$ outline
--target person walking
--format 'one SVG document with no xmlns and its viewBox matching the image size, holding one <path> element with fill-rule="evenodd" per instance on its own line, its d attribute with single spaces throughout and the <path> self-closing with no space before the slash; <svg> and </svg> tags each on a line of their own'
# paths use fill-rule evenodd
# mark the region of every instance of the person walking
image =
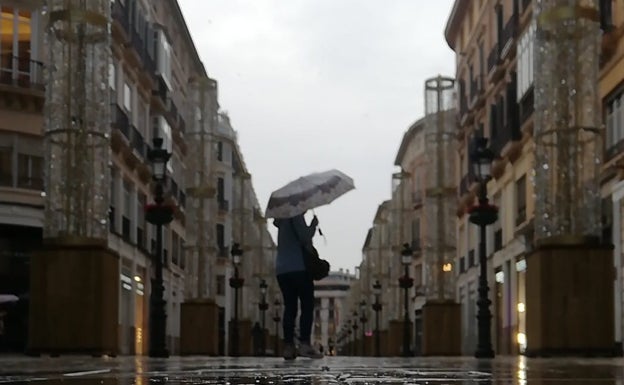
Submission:
<svg viewBox="0 0 624 385">
<path fill-rule="evenodd" d="M 323 354 L 311 345 L 311 336 L 314 307 L 314 285 L 312 277 L 306 270 L 302 248 L 310 246 L 318 224 L 318 220 L 315 215 L 309 226 L 305 223 L 304 213 L 290 218 L 279 218 L 274 220 L 274 224 L 278 229 L 277 253 L 275 266 L 277 279 L 283 299 L 284 308 L 282 325 L 284 338 L 283 357 L 287 360 L 292 360 L 298 356 L 313 358 L 322 358 Z M 299 350 L 295 345 L 295 322 L 300 302 L 301 312 L 299 320 Z"/>
</svg>

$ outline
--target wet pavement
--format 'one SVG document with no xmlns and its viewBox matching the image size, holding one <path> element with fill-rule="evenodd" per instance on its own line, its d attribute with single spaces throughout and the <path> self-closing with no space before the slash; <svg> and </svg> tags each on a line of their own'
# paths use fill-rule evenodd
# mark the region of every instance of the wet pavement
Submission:
<svg viewBox="0 0 624 385">
<path fill-rule="evenodd" d="M 524 357 L 498 357 L 493 360 L 479 360 L 469 357 L 441 358 L 396 358 L 328 357 L 318 360 L 303 359 L 287 362 L 280 358 L 265 357 L 223 358 L 199 357 L 172 357 L 168 359 L 152 359 L 145 357 L 94 358 L 84 357 L 33 358 L 18 356 L 0 356 L 0 384 L 121 384 L 255 384 L 259 385 L 268 384 L 431 384 L 435 385 L 448 384 L 563 384 L 567 385 L 586 384 L 602 384 L 624 385 L 624 359 L 528 359 Z"/>
</svg>

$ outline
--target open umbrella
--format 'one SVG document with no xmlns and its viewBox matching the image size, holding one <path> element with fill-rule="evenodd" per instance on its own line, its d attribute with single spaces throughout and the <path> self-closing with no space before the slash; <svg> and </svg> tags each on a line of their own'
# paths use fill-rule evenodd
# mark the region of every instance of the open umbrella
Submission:
<svg viewBox="0 0 624 385">
<path fill-rule="evenodd" d="M 19 297 L 16 296 L 11 294 L 0 294 L 0 304 L 7 303 L 15 302 L 19 301 Z"/>
<path fill-rule="evenodd" d="M 328 171 L 316 173 L 301 177 L 291 182 L 272 193 L 267 206 L 266 217 L 273 218 L 287 218 L 302 214 L 308 210 L 316 208 L 330 203 L 342 195 L 354 188 L 353 179 L 340 171 L 333 169 Z"/>
</svg>

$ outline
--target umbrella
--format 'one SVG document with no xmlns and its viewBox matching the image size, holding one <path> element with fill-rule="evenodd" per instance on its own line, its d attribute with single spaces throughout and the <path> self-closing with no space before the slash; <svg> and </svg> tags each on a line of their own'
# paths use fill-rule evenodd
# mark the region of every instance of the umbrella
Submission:
<svg viewBox="0 0 624 385">
<path fill-rule="evenodd" d="M 0 304 L 5 303 L 16 302 L 20 299 L 17 296 L 9 294 L 0 294 Z"/>
<path fill-rule="evenodd" d="M 266 217 L 273 218 L 287 218 L 299 215 L 311 209 L 328 204 L 347 192 L 354 189 L 353 179 L 338 170 L 333 169 L 328 171 L 316 173 L 301 177 L 289 183 L 283 187 L 273 192 L 269 200 L 266 212 Z"/>
</svg>

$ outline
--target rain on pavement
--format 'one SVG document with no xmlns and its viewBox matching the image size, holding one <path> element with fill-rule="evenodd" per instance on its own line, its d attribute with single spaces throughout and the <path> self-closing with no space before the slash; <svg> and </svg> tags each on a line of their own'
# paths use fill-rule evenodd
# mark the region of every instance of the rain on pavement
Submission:
<svg viewBox="0 0 624 385">
<path fill-rule="evenodd" d="M 567 385 L 586 384 L 623 384 L 624 362 L 620 359 L 584 359 L 580 358 L 532 359 L 521 357 L 499 357 L 493 360 L 478 360 L 468 357 L 438 358 L 383 358 L 361 357 L 328 357 L 318 360 L 303 359 L 287 362 L 280 358 L 266 357 L 223 358 L 203 357 L 174 357 L 167 359 L 155 359 L 144 357 L 93 358 L 72 356 L 31 358 L 15 356 L 11 357 L 0 357 L 0 384 L 104 384 L 233 384 L 396 384 L 563 384 Z"/>
</svg>

